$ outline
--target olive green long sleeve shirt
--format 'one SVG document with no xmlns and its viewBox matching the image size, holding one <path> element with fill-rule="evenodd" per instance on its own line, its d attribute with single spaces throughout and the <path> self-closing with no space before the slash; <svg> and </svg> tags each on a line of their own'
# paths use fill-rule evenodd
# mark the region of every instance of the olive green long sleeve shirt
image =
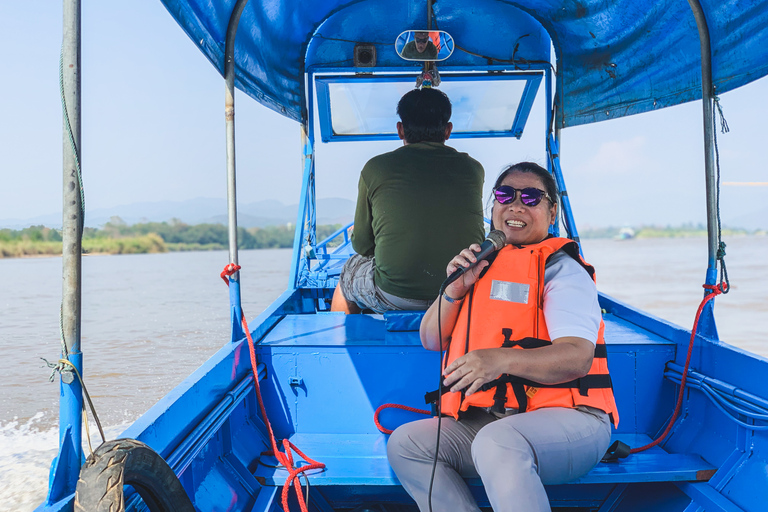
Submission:
<svg viewBox="0 0 768 512">
<path fill-rule="evenodd" d="M 377 156 L 368 161 L 361 172 L 352 241 L 353 248 L 361 255 L 375 256 L 375 284 L 386 292 L 401 297 L 426 300 L 435 298 L 446 275 L 445 269 L 450 259 L 472 243 L 481 242 L 484 236 L 482 194 L 484 171 L 481 164 L 467 155 L 441 143 L 423 142 L 404 146 L 394 151 Z"/>
</svg>

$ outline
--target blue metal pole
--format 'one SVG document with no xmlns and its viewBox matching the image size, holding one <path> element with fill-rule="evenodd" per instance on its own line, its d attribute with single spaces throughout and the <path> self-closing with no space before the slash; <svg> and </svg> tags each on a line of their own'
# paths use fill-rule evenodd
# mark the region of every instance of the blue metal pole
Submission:
<svg viewBox="0 0 768 512">
<path fill-rule="evenodd" d="M 715 174 L 713 100 L 714 89 L 712 78 L 712 66 L 710 37 L 707 23 L 703 8 L 698 0 L 688 0 L 696 22 L 700 41 L 701 61 L 703 122 L 707 216 L 708 236 L 708 263 L 705 281 L 707 285 L 714 285 L 717 281 L 717 255 L 719 240 L 719 220 L 717 214 L 718 205 L 717 196 L 717 178 Z M 719 339 L 714 318 L 714 300 L 710 300 L 702 311 L 698 327 L 698 333 L 708 338 Z"/>
<path fill-rule="evenodd" d="M 305 221 L 309 209 L 308 204 L 310 201 L 310 191 L 314 189 L 313 178 L 313 152 L 312 145 L 308 138 L 303 126 L 302 127 L 302 133 L 304 160 L 303 179 L 302 183 L 300 204 L 298 209 L 293 248 L 293 256 L 289 281 L 289 288 L 296 289 L 299 285 L 299 277 L 301 262 L 305 258 L 302 250 L 305 231 Z"/>
<path fill-rule="evenodd" d="M 63 140 L 63 219 L 62 230 L 63 250 L 62 254 L 63 280 L 61 315 L 62 357 L 76 367 L 79 374 L 83 375 L 81 345 L 81 265 L 83 217 L 80 176 L 81 120 L 81 0 L 65 0 L 63 8 L 62 79 L 64 129 Z M 80 383 L 71 369 L 65 366 L 61 370 L 59 439 L 61 448 L 52 468 L 48 503 L 54 503 L 74 494 L 82 461 L 82 417 L 83 395 Z"/>
<path fill-rule="evenodd" d="M 561 198 L 561 205 L 565 219 L 566 229 L 569 235 L 579 246 L 580 253 L 583 255 L 582 249 L 571 207 L 569 198 L 564 181 L 560 164 L 559 153 L 559 141 L 552 134 L 549 140 L 548 149 L 552 164 L 553 173 L 558 187 Z"/>
<path fill-rule="evenodd" d="M 225 93 L 226 152 L 227 172 L 228 227 L 229 245 L 229 262 L 237 265 L 239 261 L 238 252 L 236 178 L 234 102 L 235 88 L 235 66 L 234 57 L 235 41 L 239 20 L 247 0 L 238 0 L 234 7 L 229 20 L 226 36 L 224 61 Z M 239 272 L 235 272 L 229 279 L 229 288 L 232 331 L 231 338 L 232 342 L 242 339 L 244 335 L 241 325 L 242 312 L 240 291 Z"/>
</svg>

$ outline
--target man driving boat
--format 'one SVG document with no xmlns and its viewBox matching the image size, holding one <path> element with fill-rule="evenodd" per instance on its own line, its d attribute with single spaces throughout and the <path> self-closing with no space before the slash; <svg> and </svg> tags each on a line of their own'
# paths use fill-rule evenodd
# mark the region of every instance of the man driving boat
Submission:
<svg viewBox="0 0 768 512">
<path fill-rule="evenodd" d="M 332 310 L 356 313 L 366 309 L 379 313 L 389 310 L 424 310 L 432 303 L 442 282 L 445 263 L 463 247 L 482 241 L 484 235 L 482 197 L 484 171 L 481 164 L 465 153 L 461 153 L 445 144 L 452 131 L 450 99 L 441 91 L 430 88 L 408 91 L 399 102 L 396 110 L 401 120 L 397 125 L 397 131 L 404 147 L 375 157 L 367 162 L 360 175 L 352 245 L 357 254 L 351 256 L 344 266 L 333 299 Z"/>
</svg>

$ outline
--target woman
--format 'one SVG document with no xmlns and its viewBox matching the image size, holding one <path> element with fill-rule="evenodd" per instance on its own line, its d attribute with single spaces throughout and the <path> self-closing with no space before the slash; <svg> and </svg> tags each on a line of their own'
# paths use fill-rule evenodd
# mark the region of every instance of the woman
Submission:
<svg viewBox="0 0 768 512">
<path fill-rule="evenodd" d="M 443 299 L 434 302 L 425 315 L 420 328 L 422 345 L 429 350 L 447 350 L 443 383 L 447 388 L 441 401 L 442 427 L 431 500 L 433 511 L 480 511 L 463 479 L 481 477 L 494 511 L 550 511 L 544 484 L 560 484 L 585 475 L 601 458 L 610 443 L 611 421 L 619 422 L 605 362 L 602 322 L 592 268 L 581 260 L 575 242 L 547 235 L 557 216 L 556 186 L 551 175 L 537 164 L 525 162 L 507 168 L 495 182 L 491 228 L 505 232 L 507 245 L 496 253 L 492 263 L 483 260 L 446 288 Z M 429 492 L 438 421 L 434 417 L 400 426 L 388 441 L 388 460 L 401 482 L 423 512 L 429 510 Z M 480 247 L 474 244 L 453 258 L 447 266 L 447 275 L 476 262 L 475 253 Z M 442 326 L 438 331 L 438 306 Z"/>
</svg>

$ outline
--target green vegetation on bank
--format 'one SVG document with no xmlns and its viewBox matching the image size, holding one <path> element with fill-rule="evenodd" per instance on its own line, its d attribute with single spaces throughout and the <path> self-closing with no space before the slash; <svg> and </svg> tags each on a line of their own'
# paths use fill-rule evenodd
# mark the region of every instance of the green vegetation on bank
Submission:
<svg viewBox="0 0 768 512">
<path fill-rule="evenodd" d="M 228 232 L 226 226 L 219 224 L 205 224 L 189 225 L 179 221 L 142 223 L 130 225 L 115 217 L 101 228 L 86 228 L 83 237 L 83 252 L 87 254 L 137 254 L 176 251 L 222 250 L 228 248 Z M 20 230 L 0 229 L 0 258 L 32 256 L 60 255 L 62 251 L 61 231 L 43 226 L 33 226 Z M 261 228 L 238 228 L 238 241 L 240 249 L 289 248 L 293 246 L 294 229 L 291 224 Z M 678 227 L 644 226 L 632 228 L 635 238 L 705 237 L 707 233 L 704 225 L 686 224 Z M 609 227 L 584 229 L 579 231 L 580 238 L 619 238 L 622 231 L 628 228 Z M 766 235 L 766 231 L 753 231 L 723 228 L 723 236 L 756 235 Z M 340 225 L 324 225 L 317 228 L 317 240 L 323 240 L 341 227 Z"/>
<path fill-rule="evenodd" d="M 85 228 L 83 235 L 83 254 L 132 254 L 174 251 L 220 250 L 228 248 L 228 232 L 226 226 L 219 224 L 207 224 L 189 225 L 179 221 L 144 223 L 128 225 L 116 216 L 101 228 Z M 12 257 L 52 255 L 60 255 L 62 251 L 61 231 L 41 226 L 32 226 L 21 230 L 0 229 L 0 257 Z M 241 249 L 288 248 L 293 246 L 294 226 L 284 225 L 261 228 L 238 228 L 238 244 Z M 325 225 L 317 227 L 317 239 L 322 240 L 340 228 L 340 225 Z"/>
<path fill-rule="evenodd" d="M 682 224 L 684 225 L 674 227 L 670 226 L 643 226 L 630 228 L 634 235 L 627 238 L 672 238 L 707 237 L 707 229 L 705 225 L 701 224 Z M 607 227 L 603 228 L 590 228 L 579 230 L 579 237 L 585 239 L 612 238 L 619 238 L 626 227 Z M 738 228 L 734 229 L 724 227 L 722 230 L 722 236 L 765 235 L 766 231 L 752 231 Z"/>
</svg>

